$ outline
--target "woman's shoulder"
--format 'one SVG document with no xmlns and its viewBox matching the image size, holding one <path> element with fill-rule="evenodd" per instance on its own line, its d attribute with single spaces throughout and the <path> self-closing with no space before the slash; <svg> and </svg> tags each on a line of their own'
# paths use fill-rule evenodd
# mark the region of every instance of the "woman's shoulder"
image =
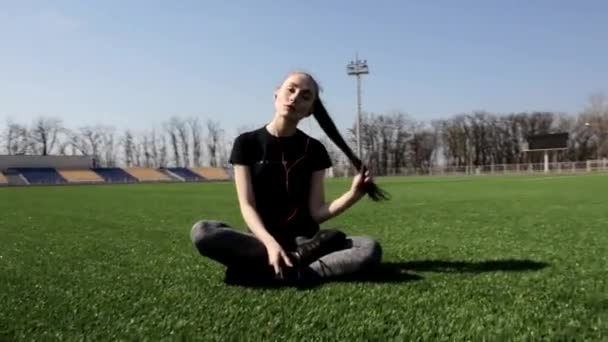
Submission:
<svg viewBox="0 0 608 342">
<path fill-rule="evenodd" d="M 332 166 L 332 162 L 328 152 L 328 150 L 324 143 L 318 138 L 316 138 L 302 131 L 301 135 L 308 140 L 308 151 L 312 158 L 313 162 L 313 170 L 320 170 L 325 169 Z"/>
<path fill-rule="evenodd" d="M 313 147 L 318 148 L 324 149 L 326 148 L 319 138 L 317 138 L 301 130 L 298 130 L 298 134 L 305 140 L 308 140 L 308 144 Z"/>
<path fill-rule="evenodd" d="M 263 127 L 259 128 L 251 129 L 250 130 L 244 131 L 236 135 L 235 142 L 246 143 L 250 143 L 260 138 L 263 134 Z"/>
<path fill-rule="evenodd" d="M 232 150 L 229 162 L 235 164 L 249 165 L 249 164 L 253 163 L 256 157 L 260 152 L 262 143 L 261 142 L 261 129 L 256 129 L 245 131 L 238 134 L 234 140 L 232 147 Z"/>
</svg>

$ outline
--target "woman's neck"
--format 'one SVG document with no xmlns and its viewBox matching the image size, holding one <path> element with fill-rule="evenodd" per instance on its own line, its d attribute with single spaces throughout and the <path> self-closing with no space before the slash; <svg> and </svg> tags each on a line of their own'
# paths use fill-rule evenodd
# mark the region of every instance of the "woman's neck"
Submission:
<svg viewBox="0 0 608 342">
<path fill-rule="evenodd" d="M 297 130 L 297 125 L 290 121 L 276 115 L 273 120 L 266 126 L 268 131 L 273 135 L 279 137 L 284 137 L 291 136 L 295 134 Z"/>
</svg>

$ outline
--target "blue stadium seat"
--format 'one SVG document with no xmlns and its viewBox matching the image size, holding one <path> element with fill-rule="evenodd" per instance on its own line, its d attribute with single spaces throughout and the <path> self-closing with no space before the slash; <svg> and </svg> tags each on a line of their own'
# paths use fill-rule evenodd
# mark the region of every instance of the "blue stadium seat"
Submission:
<svg viewBox="0 0 608 342">
<path fill-rule="evenodd" d="M 204 181 L 205 179 L 199 175 L 190 170 L 186 168 L 180 167 L 170 167 L 165 169 L 176 175 L 180 177 L 186 181 Z"/>
<path fill-rule="evenodd" d="M 136 178 L 120 168 L 95 168 L 91 169 L 106 181 L 104 182 L 111 183 L 134 183 L 138 182 L 137 178 Z"/>
<path fill-rule="evenodd" d="M 27 180 L 29 184 L 63 184 L 68 182 L 53 168 L 15 168 L 15 170 L 23 176 Z"/>
</svg>

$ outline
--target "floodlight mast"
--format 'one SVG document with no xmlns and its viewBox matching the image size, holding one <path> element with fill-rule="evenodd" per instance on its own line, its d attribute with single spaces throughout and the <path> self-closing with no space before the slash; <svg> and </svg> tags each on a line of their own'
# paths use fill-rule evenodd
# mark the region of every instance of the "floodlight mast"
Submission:
<svg viewBox="0 0 608 342">
<path fill-rule="evenodd" d="M 353 62 L 352 60 L 347 66 L 347 74 L 350 76 L 356 76 L 357 84 L 357 124 L 356 128 L 357 150 L 357 154 L 363 161 L 361 142 L 361 75 L 365 74 L 369 74 L 369 70 L 367 60 L 359 60 L 358 54 Z"/>
</svg>

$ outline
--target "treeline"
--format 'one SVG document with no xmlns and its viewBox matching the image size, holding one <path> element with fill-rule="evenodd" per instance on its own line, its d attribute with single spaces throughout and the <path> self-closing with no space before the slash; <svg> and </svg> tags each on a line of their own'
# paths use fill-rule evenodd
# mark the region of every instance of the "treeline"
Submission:
<svg viewBox="0 0 608 342">
<path fill-rule="evenodd" d="M 534 112 L 501 114 L 484 111 L 478 111 L 456 115 L 450 118 L 423 122 L 417 121 L 402 113 L 381 114 L 369 113 L 362 116 L 361 141 L 364 158 L 374 173 L 380 175 L 401 174 L 413 171 L 425 173 L 431 168 L 436 166 L 459 167 L 474 167 L 499 164 L 540 163 L 543 157 L 542 153 L 523 153 L 528 137 L 532 135 L 565 132 L 569 133 L 569 142 L 566 150 L 552 153 L 552 157 L 557 161 L 580 161 L 592 159 L 600 159 L 608 156 L 608 97 L 602 94 L 597 94 L 590 97 L 589 105 L 579 113 L 573 114 L 550 112 Z M 337 163 L 346 167 L 348 162 L 334 149 L 331 153 Z M 356 146 L 355 125 L 347 132 L 352 146 Z"/>
<path fill-rule="evenodd" d="M 0 138 L 0 153 L 15 155 L 21 154 L 32 155 L 84 155 L 94 157 L 99 165 L 105 167 L 123 166 L 130 167 L 152 167 L 181 166 L 186 167 L 211 166 L 216 167 L 226 163 L 231 142 L 227 138 L 225 132 L 218 121 L 208 120 L 203 123 L 199 118 L 193 117 L 185 118 L 173 117 L 156 128 L 137 132 L 129 129 L 119 130 L 113 127 L 100 125 L 79 127 L 75 129 L 66 128 L 61 119 L 50 117 L 40 117 L 28 126 L 20 123 L 8 122 Z"/>
<path fill-rule="evenodd" d="M 568 132 L 570 136 L 568 149 L 555 154 L 556 161 L 580 161 L 608 157 L 608 96 L 597 94 L 590 97 L 589 104 L 578 114 L 569 114 L 550 112 L 534 112 L 501 114 L 482 111 L 460 114 L 445 119 L 428 121 L 418 121 L 403 113 L 367 113 L 363 115 L 361 131 L 363 158 L 376 175 L 400 174 L 411 171 L 424 172 L 435 166 L 465 166 L 472 167 L 488 165 L 541 162 L 543 155 L 523 153 L 527 137 L 531 135 L 562 132 Z M 218 121 L 210 120 L 203 121 L 196 117 L 183 118 L 173 117 L 156 128 L 143 131 L 120 130 L 107 126 L 90 126 L 68 129 L 59 118 L 40 117 L 29 125 L 9 121 L 0 135 L 0 153 L 9 154 L 62 155 L 86 155 L 94 157 L 101 166 L 131 166 L 154 167 L 177 166 L 223 166 L 227 164 L 233 140 L 236 134 L 251 128 L 242 126 L 233 134 L 228 134 Z M 326 137 L 321 137 L 322 142 L 326 145 L 335 164 L 337 174 L 344 173 L 350 167 L 344 157 Z M 355 125 L 343 132 L 356 151 Z"/>
</svg>

